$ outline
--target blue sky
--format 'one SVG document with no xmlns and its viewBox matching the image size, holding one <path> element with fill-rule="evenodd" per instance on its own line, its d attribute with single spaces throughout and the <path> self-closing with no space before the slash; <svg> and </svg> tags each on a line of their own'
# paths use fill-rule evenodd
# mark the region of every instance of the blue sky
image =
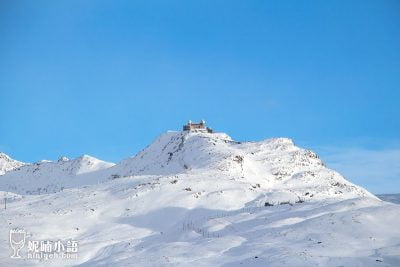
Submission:
<svg viewBox="0 0 400 267">
<path fill-rule="evenodd" d="M 298 145 L 316 150 L 328 164 L 341 172 L 350 180 L 376 193 L 400 191 L 400 15 L 400 1 L 394 1 L 100 1 L 3 1 L 0 6 L 0 149 L 16 159 L 29 162 L 45 159 L 56 159 L 63 154 L 73 158 L 84 153 L 115 162 L 132 155 L 148 144 L 159 134 L 169 129 L 179 129 L 188 119 L 197 120 L 204 118 L 212 128 L 226 132 L 238 140 L 257 140 L 280 136 L 291 137 Z"/>
</svg>

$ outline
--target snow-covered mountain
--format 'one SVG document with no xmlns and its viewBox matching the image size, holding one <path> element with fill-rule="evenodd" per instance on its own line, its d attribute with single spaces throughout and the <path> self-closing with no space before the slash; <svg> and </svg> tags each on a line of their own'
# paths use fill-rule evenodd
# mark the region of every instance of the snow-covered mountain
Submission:
<svg viewBox="0 0 400 267">
<path fill-rule="evenodd" d="M 7 155 L 4 153 L 0 152 L 0 175 L 2 175 L 7 172 L 15 169 L 20 167 L 24 165 L 25 163 L 15 160 L 11 158 Z"/>
<path fill-rule="evenodd" d="M 396 204 L 400 204 L 400 194 L 381 194 L 376 196 L 380 197 L 379 198 L 385 201 L 391 202 Z M 400 189 L 399 190 L 400 192 Z"/>
<path fill-rule="evenodd" d="M 71 160 L 65 157 L 61 157 L 58 161 L 42 161 L 31 164 L 27 164 L 6 173 L 0 178 L 0 190 L 21 194 L 37 194 L 57 192 L 66 188 L 81 186 L 85 184 L 99 182 L 97 176 L 93 175 L 95 172 L 109 168 L 116 164 L 103 161 L 87 155 L 84 155 L 75 159 Z"/>
<path fill-rule="evenodd" d="M 46 162 L 28 165 L 0 176 L 0 190 L 7 192 L 8 208 L 2 211 L 0 230 L 0 265 L 63 265 L 80 264 L 84 266 L 104 265 L 129 266 L 308 266 L 400 266 L 400 206 L 382 201 L 360 187 L 349 182 L 338 173 L 327 168 L 314 152 L 297 147 L 288 138 L 275 138 L 257 142 L 236 142 L 224 133 L 184 131 L 165 133 L 136 155 L 115 165 L 85 156 L 74 160 L 63 158 L 56 162 Z M 8 230 L 17 227 L 27 229 L 30 240 L 78 240 L 79 254 L 76 260 L 55 259 L 44 261 L 25 259 L 17 261 L 9 257 Z"/>
<path fill-rule="evenodd" d="M 31 164 L 7 173 L 0 180 L 0 190 L 23 194 L 39 194 L 45 192 L 56 192 L 62 189 L 124 177 L 147 175 L 175 175 L 200 174 L 226 177 L 240 184 L 248 186 L 254 186 L 259 190 L 280 197 L 284 195 L 288 198 L 281 201 L 304 200 L 332 197 L 339 198 L 349 198 L 361 196 L 373 196 L 367 191 L 348 182 L 338 173 L 325 167 L 323 163 L 314 152 L 295 146 L 291 139 L 283 138 L 268 139 L 260 142 L 239 142 L 232 140 L 226 133 L 215 133 L 182 131 L 177 132 L 169 131 L 159 137 L 150 145 L 133 157 L 127 159 L 116 165 L 87 156 L 83 156 L 73 160 L 62 158 L 55 162 L 42 162 Z"/>
<path fill-rule="evenodd" d="M 331 196 L 345 198 L 363 196 L 373 196 L 367 191 L 348 182 L 338 173 L 325 167 L 323 163 L 314 152 L 295 146 L 291 139 L 283 138 L 274 138 L 259 142 L 239 142 L 232 140 L 226 133 L 184 132 L 174 132 L 170 131 L 160 136 L 149 146 L 135 156 L 125 160 L 109 170 L 114 177 L 145 175 L 163 175 L 211 173 L 217 177 L 222 175 L 243 183 L 255 185 L 265 191 L 281 190 L 295 194 L 295 198 L 306 199 Z"/>
</svg>

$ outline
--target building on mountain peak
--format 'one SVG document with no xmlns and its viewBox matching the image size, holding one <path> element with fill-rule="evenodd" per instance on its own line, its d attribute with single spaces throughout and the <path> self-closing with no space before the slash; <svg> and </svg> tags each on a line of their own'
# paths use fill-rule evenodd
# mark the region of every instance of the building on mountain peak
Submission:
<svg viewBox="0 0 400 267">
<path fill-rule="evenodd" d="M 64 162 L 69 161 L 69 158 L 68 158 L 64 156 L 63 156 L 59 158 L 58 161 L 59 162 Z"/>
<path fill-rule="evenodd" d="M 206 122 L 203 120 L 202 120 L 198 123 L 193 123 L 190 119 L 187 124 L 183 126 L 183 131 L 191 131 L 196 132 L 196 131 L 200 132 L 204 132 L 213 133 L 213 130 L 211 129 L 212 128 L 206 127 Z"/>
</svg>

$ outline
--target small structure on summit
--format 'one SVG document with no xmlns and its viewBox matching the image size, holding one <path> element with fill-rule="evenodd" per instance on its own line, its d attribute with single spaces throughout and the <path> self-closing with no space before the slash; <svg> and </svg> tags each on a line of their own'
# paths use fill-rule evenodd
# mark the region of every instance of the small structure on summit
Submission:
<svg viewBox="0 0 400 267">
<path fill-rule="evenodd" d="M 197 131 L 204 132 L 213 133 L 213 131 L 211 128 L 207 127 L 206 128 L 206 124 L 204 120 L 201 120 L 200 123 L 192 123 L 192 122 L 190 119 L 187 124 L 183 126 L 183 131 Z"/>
</svg>

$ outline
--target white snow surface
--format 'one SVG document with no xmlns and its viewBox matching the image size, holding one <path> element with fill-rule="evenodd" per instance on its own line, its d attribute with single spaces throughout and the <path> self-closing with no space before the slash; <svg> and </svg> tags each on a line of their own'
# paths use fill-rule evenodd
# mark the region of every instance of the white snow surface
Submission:
<svg viewBox="0 0 400 267">
<path fill-rule="evenodd" d="M 103 161 L 87 155 L 84 155 L 75 159 L 71 160 L 65 157 L 61 157 L 58 161 L 54 162 L 50 161 L 42 161 L 31 164 L 24 165 L 17 169 L 8 172 L 1 176 L 0 177 L 0 190 L 21 194 L 39 194 L 57 192 L 66 188 L 78 187 L 88 183 L 92 184 L 98 182 L 99 178 L 94 174 L 98 171 L 110 168 L 116 164 Z"/>
<path fill-rule="evenodd" d="M 9 157 L 9 156 L 2 152 L 0 152 L 0 175 L 2 175 L 9 171 L 16 169 L 24 165 L 25 163 L 15 160 Z"/>
<path fill-rule="evenodd" d="M 93 266 L 262 266 L 400 266 L 400 206 L 380 200 L 364 189 L 349 182 L 338 173 L 327 168 L 314 152 L 297 147 L 288 138 L 274 138 L 259 142 L 236 142 L 224 133 L 180 132 L 166 132 L 138 154 L 115 165 L 87 156 L 71 160 L 63 158 L 56 162 L 38 163 L 24 166 L 0 176 L 0 193 L 8 198 L 7 210 L 1 209 L 0 240 L 0 266 L 46 265 L 68 266 L 72 265 Z M 9 258 L 12 252 L 8 244 L 9 230 L 17 227 L 29 230 L 29 238 L 37 240 L 77 240 L 79 244 L 78 260 L 54 259 L 42 261 L 24 258 L 19 260 Z"/>
</svg>

